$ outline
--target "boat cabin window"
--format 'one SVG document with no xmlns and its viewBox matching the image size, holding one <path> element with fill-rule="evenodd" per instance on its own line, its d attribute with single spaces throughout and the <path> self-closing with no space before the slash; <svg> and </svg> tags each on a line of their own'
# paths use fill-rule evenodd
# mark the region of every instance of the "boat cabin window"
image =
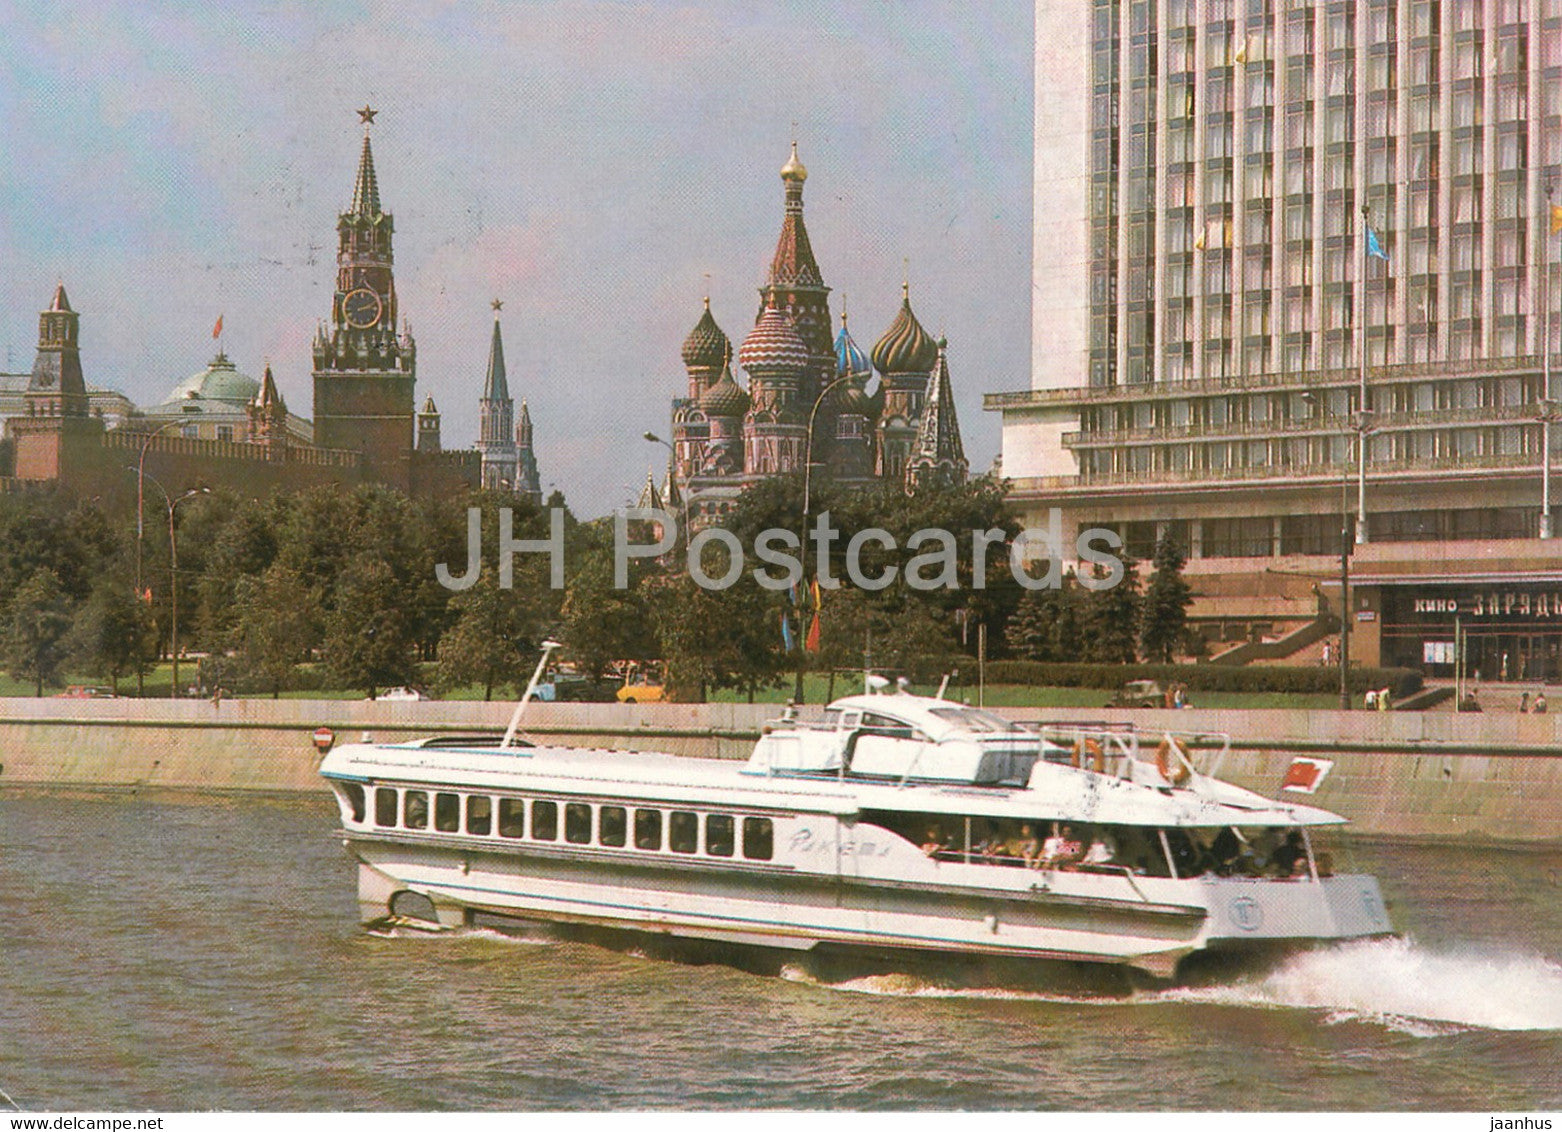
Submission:
<svg viewBox="0 0 1562 1132">
<path fill-rule="evenodd" d="M 405 827 L 411 829 L 423 829 L 427 827 L 428 821 L 428 797 L 427 792 L 410 790 L 405 792 L 404 799 L 403 818 Z"/>
<path fill-rule="evenodd" d="M 734 820 L 730 815 L 713 814 L 706 817 L 706 853 L 713 856 L 730 857 L 734 855 Z"/>
<path fill-rule="evenodd" d="M 524 835 L 525 825 L 525 802 L 519 799 L 501 798 L 499 802 L 499 833 L 502 838 L 519 838 Z"/>
<path fill-rule="evenodd" d="M 861 719 L 862 730 L 887 737 L 901 739 L 926 738 L 909 723 L 883 714 L 872 712 L 864 712 Z"/>
<path fill-rule="evenodd" d="M 662 843 L 661 831 L 662 827 L 662 811 L 649 809 L 636 809 L 634 821 L 634 842 L 637 849 L 659 851 Z"/>
<path fill-rule="evenodd" d="M 548 801 L 535 801 L 532 806 L 532 840 L 557 840 L 558 811 L 556 802 Z"/>
<path fill-rule="evenodd" d="M 1007 733 L 1021 730 L 1007 720 L 994 714 L 977 709 L 962 707 L 940 707 L 928 709 L 932 715 L 963 728 L 978 733 Z"/>
<path fill-rule="evenodd" d="M 686 811 L 675 811 L 670 814 L 668 832 L 668 846 L 674 852 L 695 854 L 698 846 L 698 819 L 696 814 Z"/>
<path fill-rule="evenodd" d="M 384 827 L 396 827 L 399 798 L 395 789 L 387 787 L 378 787 L 375 794 L 375 824 Z"/>
<path fill-rule="evenodd" d="M 486 836 L 492 831 L 492 799 L 485 795 L 474 795 L 466 797 L 466 832 L 473 835 Z"/>
<path fill-rule="evenodd" d="M 840 725 L 841 721 L 842 713 L 841 709 L 835 708 L 828 708 L 824 711 L 823 720 L 823 725 L 825 729 L 835 729 Z"/>
<path fill-rule="evenodd" d="M 626 845 L 627 814 L 624 806 L 605 806 L 600 807 L 598 818 L 599 825 L 598 834 L 599 841 L 603 846 L 622 847 Z"/>
<path fill-rule="evenodd" d="M 935 861 L 1016 868 L 1029 868 L 1167 877 L 1171 874 L 1158 829 L 1044 819 L 998 818 L 950 813 L 865 811 L 862 821 L 901 837 Z"/>
<path fill-rule="evenodd" d="M 343 792 L 349 804 L 352 822 L 360 823 L 364 821 L 366 810 L 366 801 L 363 787 L 356 783 L 342 783 Z"/>
<path fill-rule="evenodd" d="M 592 819 L 591 806 L 583 803 L 568 803 L 565 807 L 565 838 L 568 842 L 576 844 L 590 844 L 592 831 Z"/>
<path fill-rule="evenodd" d="M 743 854 L 746 858 L 760 860 L 770 860 L 773 856 L 773 824 L 770 818 L 747 817 L 743 821 Z"/>
<path fill-rule="evenodd" d="M 435 829 L 441 832 L 459 832 L 460 797 L 452 793 L 438 793 L 435 797 Z"/>
</svg>

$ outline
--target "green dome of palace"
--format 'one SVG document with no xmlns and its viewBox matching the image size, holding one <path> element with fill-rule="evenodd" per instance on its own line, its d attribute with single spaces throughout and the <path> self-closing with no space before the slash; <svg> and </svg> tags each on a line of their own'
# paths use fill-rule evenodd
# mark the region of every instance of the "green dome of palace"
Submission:
<svg viewBox="0 0 1562 1132">
<path fill-rule="evenodd" d="M 260 390 L 260 382 L 247 374 L 240 372 L 224 353 L 218 353 L 206 368 L 177 384 L 163 401 L 164 407 L 184 406 L 192 400 L 226 402 L 233 407 L 242 407 L 252 401 Z"/>
</svg>

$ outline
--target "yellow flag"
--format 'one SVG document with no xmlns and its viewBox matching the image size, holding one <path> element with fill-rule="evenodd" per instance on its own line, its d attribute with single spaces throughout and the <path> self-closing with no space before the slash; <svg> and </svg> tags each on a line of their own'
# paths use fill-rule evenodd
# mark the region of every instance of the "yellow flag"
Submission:
<svg viewBox="0 0 1562 1132">
<path fill-rule="evenodd" d="M 1556 205 L 1550 205 L 1550 232 L 1554 235 L 1562 231 L 1562 206 Z"/>
<path fill-rule="evenodd" d="M 1249 37 L 1244 37 L 1242 42 L 1235 53 L 1234 58 L 1235 62 L 1244 64 L 1248 61 Z"/>
</svg>

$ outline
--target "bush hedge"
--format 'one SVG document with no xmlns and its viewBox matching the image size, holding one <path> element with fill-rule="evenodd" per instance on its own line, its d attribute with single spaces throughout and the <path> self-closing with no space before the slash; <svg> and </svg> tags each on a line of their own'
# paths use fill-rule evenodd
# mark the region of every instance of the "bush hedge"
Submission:
<svg viewBox="0 0 1562 1132">
<path fill-rule="evenodd" d="M 1049 663 L 1010 660 L 989 662 L 986 667 L 987 683 L 1040 686 L 1097 688 L 1115 691 L 1130 680 L 1157 680 L 1163 687 L 1182 682 L 1191 692 L 1316 693 L 1336 692 L 1340 686 L 1338 668 L 1315 666 L 1252 666 L 1202 665 Z M 1348 685 L 1354 695 L 1370 689 L 1390 687 L 1395 698 L 1402 699 L 1422 688 L 1421 673 L 1404 668 L 1351 668 Z"/>
</svg>

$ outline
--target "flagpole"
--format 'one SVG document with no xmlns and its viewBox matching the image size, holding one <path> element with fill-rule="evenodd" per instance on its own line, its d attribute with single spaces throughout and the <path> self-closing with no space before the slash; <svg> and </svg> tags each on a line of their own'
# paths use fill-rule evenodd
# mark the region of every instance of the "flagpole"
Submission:
<svg viewBox="0 0 1562 1132">
<path fill-rule="evenodd" d="M 1365 545 L 1368 541 L 1366 502 L 1367 428 L 1370 417 L 1367 402 L 1367 344 L 1366 321 L 1367 314 L 1366 285 L 1367 258 L 1366 248 L 1369 214 L 1369 207 L 1365 204 L 1361 205 L 1362 229 L 1358 236 L 1357 319 L 1359 380 L 1357 425 L 1358 437 L 1358 506 L 1355 530 L 1356 545 Z"/>
<path fill-rule="evenodd" d="M 1543 251 L 1541 255 L 1543 316 L 1543 384 L 1540 416 L 1543 465 L 1542 474 L 1542 507 L 1539 524 L 1539 538 L 1547 539 L 1553 538 L 1553 525 L 1550 494 L 1551 480 L 1550 452 L 1551 446 L 1551 429 L 1556 407 L 1552 395 L 1551 372 L 1551 345 L 1550 252 L 1551 230 L 1555 223 L 1552 207 L 1552 186 L 1549 182 L 1546 189 L 1547 207 Z"/>
</svg>

